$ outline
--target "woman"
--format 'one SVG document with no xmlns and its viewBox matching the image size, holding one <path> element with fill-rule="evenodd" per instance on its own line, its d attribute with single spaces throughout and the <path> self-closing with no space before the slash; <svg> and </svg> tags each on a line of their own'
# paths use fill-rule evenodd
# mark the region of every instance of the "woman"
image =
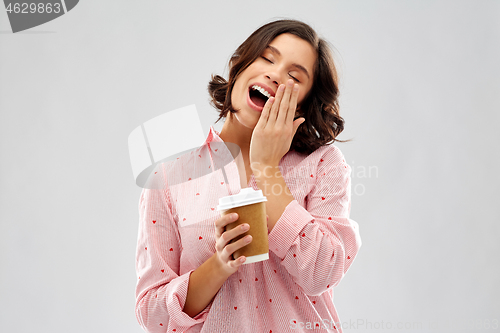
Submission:
<svg viewBox="0 0 500 333">
<path fill-rule="evenodd" d="M 220 134 L 212 128 L 205 144 L 198 150 L 163 168 L 159 174 L 166 190 L 143 190 L 140 201 L 140 225 L 137 252 L 137 271 L 138 275 L 136 313 L 139 323 L 147 332 L 294 332 L 312 329 L 334 332 L 342 332 L 332 298 L 332 288 L 338 284 L 350 266 L 361 244 L 357 223 L 349 219 L 350 207 L 350 169 L 338 147 L 329 145 L 343 129 L 343 121 L 338 112 L 338 89 L 336 73 L 331 54 L 325 42 L 306 24 L 293 20 L 280 20 L 264 25 L 253 33 L 231 57 L 229 79 L 214 76 L 208 87 L 214 105 L 226 119 Z M 238 192 L 240 175 L 249 186 L 262 190 L 267 199 L 266 206 L 269 234 L 269 260 L 245 265 L 245 257 L 232 258 L 233 252 L 251 242 L 251 235 L 230 244 L 231 240 L 247 230 L 237 228 L 224 232 L 224 226 L 236 220 L 237 216 L 228 215 L 221 217 L 215 209 L 219 198 L 228 194 L 224 186 L 229 186 L 231 192 Z M 220 151 L 217 144 L 231 142 L 240 146 L 244 169 L 228 168 L 229 185 L 220 180 L 220 173 L 213 172 L 210 177 L 189 178 L 186 169 L 193 165 L 211 168 Z M 187 181 L 180 185 L 172 185 L 171 175 Z"/>
</svg>

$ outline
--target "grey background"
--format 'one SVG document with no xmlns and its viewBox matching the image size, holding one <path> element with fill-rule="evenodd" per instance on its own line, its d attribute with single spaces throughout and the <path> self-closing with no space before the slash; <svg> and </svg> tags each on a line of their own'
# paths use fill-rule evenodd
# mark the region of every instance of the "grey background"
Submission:
<svg viewBox="0 0 500 333">
<path fill-rule="evenodd" d="M 232 52 L 254 29 L 276 17 L 304 19 L 335 46 L 341 78 L 341 111 L 347 126 L 339 138 L 354 141 L 338 145 L 353 168 L 352 218 L 358 222 L 364 244 L 352 268 L 335 291 L 335 302 L 346 332 L 386 331 L 389 323 L 394 331 L 411 332 L 500 331 L 499 214 L 500 159 L 498 155 L 500 91 L 500 1 L 254 1 L 250 2 L 218 1 L 197 2 L 86 0 L 62 17 L 23 33 L 11 34 L 5 10 L 0 10 L 0 332 L 142 332 L 134 316 L 135 258 L 140 190 L 134 183 L 128 155 L 127 136 L 136 126 L 166 111 L 196 103 L 206 135 L 218 114 L 208 105 L 207 83 L 212 73 L 227 73 L 226 64 Z"/>
</svg>

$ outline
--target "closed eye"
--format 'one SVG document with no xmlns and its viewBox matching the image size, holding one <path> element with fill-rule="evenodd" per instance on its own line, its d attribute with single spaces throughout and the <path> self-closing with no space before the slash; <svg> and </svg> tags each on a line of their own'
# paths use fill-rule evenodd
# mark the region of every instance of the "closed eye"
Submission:
<svg viewBox="0 0 500 333">
<path fill-rule="evenodd" d="M 296 78 L 290 74 L 289 75 L 290 77 L 297 82 L 300 83 L 300 81 Z"/>
<path fill-rule="evenodd" d="M 272 61 L 267 58 L 263 56 L 261 56 L 262 58 L 270 63 L 274 63 Z"/>
</svg>

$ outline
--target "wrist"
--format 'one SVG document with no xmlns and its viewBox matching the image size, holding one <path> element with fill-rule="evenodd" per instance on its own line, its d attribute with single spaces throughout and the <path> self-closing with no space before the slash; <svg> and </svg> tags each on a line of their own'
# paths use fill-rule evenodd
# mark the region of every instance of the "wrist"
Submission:
<svg viewBox="0 0 500 333">
<path fill-rule="evenodd" d="M 281 173 L 278 164 L 265 164 L 257 162 L 253 162 L 252 164 L 251 162 L 251 168 L 256 178 L 267 178 L 276 177 L 280 175 L 281 175 Z"/>
</svg>

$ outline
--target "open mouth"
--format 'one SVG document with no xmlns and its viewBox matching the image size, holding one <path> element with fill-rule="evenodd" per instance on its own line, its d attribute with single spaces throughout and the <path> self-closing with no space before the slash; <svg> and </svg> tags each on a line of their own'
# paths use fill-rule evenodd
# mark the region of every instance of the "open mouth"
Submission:
<svg viewBox="0 0 500 333">
<path fill-rule="evenodd" d="M 263 107 L 267 101 L 271 96 L 267 91 L 260 87 L 256 85 L 252 85 L 254 86 L 250 87 L 249 94 L 250 99 L 255 105 L 259 107 Z"/>
</svg>

